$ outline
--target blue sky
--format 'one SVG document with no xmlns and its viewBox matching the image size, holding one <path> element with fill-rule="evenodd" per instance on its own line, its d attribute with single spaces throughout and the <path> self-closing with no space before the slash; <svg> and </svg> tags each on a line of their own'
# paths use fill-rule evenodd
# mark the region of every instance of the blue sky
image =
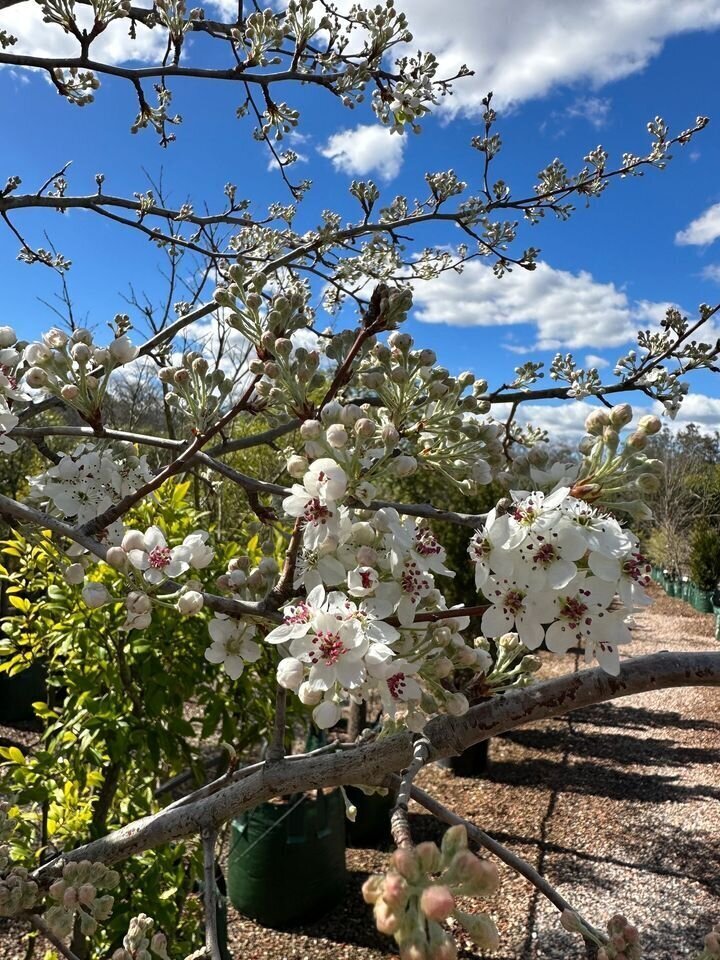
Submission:
<svg viewBox="0 0 720 960">
<path fill-rule="evenodd" d="M 530 194 L 536 172 L 558 155 L 573 171 L 587 151 L 601 142 L 618 162 L 623 151 L 643 154 L 650 143 L 644 124 L 660 113 L 675 133 L 707 114 L 712 124 L 686 148 L 676 148 L 668 170 L 614 183 L 589 209 L 580 208 L 569 223 L 545 222 L 522 230 L 517 252 L 529 243 L 542 249 L 540 270 L 495 281 L 482 265 L 419 290 L 410 331 L 454 372 L 470 367 L 496 385 L 511 376 L 513 367 L 529 358 L 549 361 L 557 350 L 609 367 L 627 349 L 631 330 L 655 322 L 669 302 L 693 314 L 699 303 L 720 300 L 720 139 L 720 101 L 713 65 L 717 60 L 720 3 L 704 0 L 681 13 L 665 0 L 648 0 L 646 24 L 631 0 L 605 0 L 595 5 L 606 20 L 580 19 L 568 0 L 552 0 L 543 6 L 544 21 L 534 27 L 532 5 L 519 0 L 514 21 L 491 3 L 448 0 L 456 16 L 441 19 L 432 0 L 404 4 L 418 42 L 438 49 L 450 66 L 461 57 L 479 76 L 459 83 L 451 107 L 424 123 L 424 133 L 401 145 L 375 130 L 371 110 L 348 112 L 328 95 L 287 90 L 276 95 L 302 108 L 301 140 L 291 145 L 308 159 L 294 168 L 294 175 L 315 180 L 299 224 L 312 226 L 321 210 L 330 207 L 355 216 L 346 188 L 352 177 L 375 178 L 385 197 L 426 195 L 423 172 L 452 168 L 471 185 L 480 172 L 479 156 L 468 144 L 480 128 L 478 100 L 491 84 L 496 91 L 504 147 L 495 169 L 517 194 Z M 251 138 L 251 120 L 235 120 L 239 89 L 191 82 L 174 84 L 174 108 L 185 117 L 176 142 L 163 151 L 152 131 L 129 134 L 136 106 L 130 85 L 106 79 L 93 105 L 80 109 L 63 102 L 41 74 L 0 70 L 0 129 L 5 130 L 0 176 L 21 175 L 24 189 L 33 190 L 71 159 L 69 193 L 93 192 L 95 173 L 105 173 L 105 192 L 131 195 L 148 187 L 143 169 L 156 178 L 162 173 L 172 202 L 220 208 L 224 183 L 233 181 L 259 214 L 271 200 L 290 201 L 276 172 L 268 170 L 267 155 Z M 32 245 L 47 246 L 43 231 L 73 264 L 67 278 L 78 317 L 98 327 L 125 310 L 129 285 L 157 296 L 162 292 L 156 251 L 140 235 L 83 212 L 26 211 L 13 219 Z M 29 337 L 56 321 L 39 299 L 52 300 L 59 284 L 50 270 L 17 262 L 18 241 L 3 227 L 0 238 L 4 302 L 3 319 Z M 720 389 L 711 374 L 696 376 L 685 416 L 714 429 L 720 418 Z M 21 20 L 17 10 L 0 14 L 0 26 L 27 27 L 27 49 L 54 49 L 48 26 Z M 457 230 L 424 235 L 430 243 L 459 243 Z M 122 45 L 111 53 L 120 61 Z"/>
</svg>

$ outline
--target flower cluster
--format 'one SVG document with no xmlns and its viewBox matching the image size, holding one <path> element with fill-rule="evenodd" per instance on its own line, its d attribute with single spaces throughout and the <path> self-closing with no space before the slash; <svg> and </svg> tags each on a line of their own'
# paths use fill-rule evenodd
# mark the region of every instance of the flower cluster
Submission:
<svg viewBox="0 0 720 960">
<path fill-rule="evenodd" d="M 649 457 L 644 453 L 649 437 L 661 429 L 661 421 L 656 415 L 641 416 L 633 430 L 623 437 L 622 431 L 630 426 L 633 416 L 630 404 L 620 404 L 609 410 L 599 408 L 587 416 L 585 423 L 586 434 L 579 443 L 580 458 L 572 462 L 553 460 L 550 451 L 537 444 L 526 452 L 516 453 L 510 467 L 497 476 L 505 485 L 549 491 L 559 484 L 569 486 L 573 495 L 599 507 L 628 514 L 639 519 L 648 519 L 649 510 L 645 502 L 645 496 L 658 490 L 663 476 L 664 466 L 661 461 Z"/>
<path fill-rule="evenodd" d="M 143 913 L 130 920 L 128 931 L 123 940 L 123 946 L 114 951 L 111 960 L 152 960 L 152 954 L 163 960 L 168 960 L 167 947 L 167 939 L 163 933 L 157 932 L 153 934 L 154 920 Z"/>
<path fill-rule="evenodd" d="M 56 903 L 49 908 L 45 916 L 46 921 L 51 930 L 59 936 L 64 937 L 72 933 L 76 917 L 79 918 L 80 928 L 84 935 L 91 936 L 95 933 L 99 922 L 109 919 L 113 905 L 113 897 L 107 894 L 98 897 L 98 889 L 113 889 L 119 882 L 119 874 L 99 862 L 82 861 L 65 863 L 61 877 L 49 887 L 49 895 Z"/>
<path fill-rule="evenodd" d="M 713 927 L 710 933 L 705 936 L 704 941 L 704 949 L 696 960 L 718 960 L 720 957 L 720 923 L 716 923 Z"/>
<path fill-rule="evenodd" d="M 400 960 L 455 960 L 457 952 L 453 937 L 440 925 L 451 918 L 462 927 L 481 950 L 496 950 L 499 942 L 498 931 L 490 917 L 483 913 L 470 914 L 458 908 L 457 897 L 473 897 L 488 898 L 495 894 L 500 883 L 497 869 L 489 861 L 480 859 L 468 849 L 465 826 L 454 826 L 445 833 L 440 850 L 433 842 L 424 842 L 413 848 L 399 848 L 392 854 L 390 867 L 386 875 L 373 875 L 362 885 L 365 901 L 373 904 L 375 920 L 379 931 L 393 936 L 400 947 Z"/>
<path fill-rule="evenodd" d="M 278 668 L 278 682 L 297 692 L 303 703 L 314 706 L 314 717 L 319 726 L 332 726 L 340 716 L 340 703 L 348 698 L 365 699 L 376 693 L 391 719 L 400 709 L 409 725 L 420 730 L 427 716 L 442 708 L 457 714 L 467 709 L 466 697 L 449 689 L 447 681 L 456 670 L 488 671 L 493 661 L 486 649 L 467 644 L 461 634 L 469 626 L 469 619 L 448 611 L 443 595 L 436 586 L 435 577 L 453 575 L 445 565 L 445 550 L 427 527 L 410 518 L 403 521 L 392 507 L 370 513 L 367 520 L 353 520 L 349 509 L 337 508 L 335 499 L 344 493 L 347 477 L 334 461 L 322 459 L 314 462 L 303 482 L 284 503 L 286 511 L 305 520 L 303 550 L 297 561 L 295 586 L 307 589 L 307 599 L 284 607 L 284 623 L 267 635 L 266 642 L 280 645 L 287 653 Z M 324 585 L 341 588 L 327 593 Z"/>
<path fill-rule="evenodd" d="M 612 917 L 607 924 L 609 939 L 607 943 L 600 947 L 597 954 L 597 960 L 639 960 L 642 956 L 642 948 L 639 941 L 639 934 L 637 928 L 629 923 L 625 917 L 619 914 Z"/>
<path fill-rule="evenodd" d="M 62 456 L 58 462 L 43 473 L 30 479 L 30 495 L 32 500 L 78 525 L 92 521 L 124 496 L 134 492 L 149 480 L 152 474 L 145 457 L 137 457 L 134 445 L 127 442 L 118 442 L 105 446 L 79 445 L 71 454 Z M 121 521 L 115 521 L 99 535 L 108 544 L 120 544 L 125 528 Z M 79 553 L 78 549 L 70 548 L 71 555 Z"/>
<path fill-rule="evenodd" d="M 53 328 L 42 336 L 41 340 L 23 345 L 19 364 L 16 368 L 16 376 L 26 387 L 63 400 L 75 409 L 90 423 L 101 423 L 100 411 L 110 376 L 115 369 L 134 360 L 138 354 L 138 348 L 132 344 L 127 334 L 130 324 L 127 315 L 117 315 L 114 320 L 115 338 L 106 346 L 99 346 L 94 342 L 92 333 L 84 328 L 77 328 L 69 334 L 57 328 Z"/>
<path fill-rule="evenodd" d="M 158 375 L 161 382 L 167 386 L 166 400 L 169 405 L 180 410 L 196 431 L 203 432 L 218 419 L 223 403 L 232 390 L 233 382 L 219 367 L 210 365 L 207 359 L 195 351 L 184 353 L 180 364 L 161 368 Z"/>
<path fill-rule="evenodd" d="M 29 878 L 29 874 L 26 868 L 11 864 L 9 842 L 13 835 L 16 825 L 16 821 L 8 815 L 8 803 L 0 803 L 0 917 L 12 917 L 32 908 L 38 898 L 38 885 Z"/>
<path fill-rule="evenodd" d="M 476 584 L 491 604 L 482 617 L 481 628 L 486 637 L 498 637 L 513 629 L 528 649 L 535 650 L 544 642 L 549 651 L 561 654 L 578 645 L 584 645 L 587 661 L 594 657 L 608 673 L 619 673 L 619 646 L 630 641 L 630 633 L 626 620 L 633 610 L 650 602 L 643 589 L 649 584 L 649 566 L 638 551 L 637 538 L 612 517 L 570 494 L 569 487 L 559 487 L 552 494 L 515 492 L 504 510 L 492 509 L 483 528 L 472 537 L 468 553 L 475 564 Z"/>
</svg>

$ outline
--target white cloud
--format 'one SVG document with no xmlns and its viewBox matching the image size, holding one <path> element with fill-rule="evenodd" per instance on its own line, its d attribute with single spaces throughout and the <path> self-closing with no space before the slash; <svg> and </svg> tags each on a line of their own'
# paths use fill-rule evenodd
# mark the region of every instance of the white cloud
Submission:
<svg viewBox="0 0 720 960">
<path fill-rule="evenodd" d="M 720 283 L 720 264 L 708 264 L 703 268 L 702 273 L 703 278 L 715 282 Z"/>
<path fill-rule="evenodd" d="M 551 442 L 575 445 L 585 433 L 584 422 L 589 413 L 600 408 L 599 403 L 587 400 L 577 401 L 568 400 L 561 402 L 528 403 L 519 405 L 516 418 L 521 425 L 529 424 L 547 430 Z M 685 399 L 675 419 L 670 419 L 661 403 L 657 402 L 651 406 L 637 403 L 632 394 L 622 395 L 617 402 L 631 402 L 634 413 L 634 423 L 642 415 L 651 412 L 661 416 L 663 424 L 676 432 L 691 423 L 697 424 L 703 432 L 713 433 L 720 428 L 720 399 L 697 393 L 690 393 Z M 493 405 L 492 416 L 503 421 L 509 413 L 509 405 Z"/>
<path fill-rule="evenodd" d="M 711 243 L 720 236 L 720 203 L 716 203 L 708 208 L 705 212 L 690 223 L 686 229 L 678 232 L 675 238 L 675 242 L 680 245 L 705 245 Z"/>
<path fill-rule="evenodd" d="M 334 168 L 347 174 L 363 176 L 375 172 L 385 181 L 391 180 L 399 173 L 407 137 L 395 134 L 391 134 L 389 130 L 379 124 L 368 124 L 337 132 L 329 138 L 325 146 L 318 148 L 321 155 L 331 160 Z"/>
<path fill-rule="evenodd" d="M 585 367 L 593 367 L 597 369 L 601 369 L 610 366 L 610 362 L 601 356 L 593 354 L 587 354 L 585 358 Z"/>
<path fill-rule="evenodd" d="M 481 98 L 490 90 L 495 91 L 498 104 L 505 105 L 543 96 L 556 85 L 583 82 L 594 88 L 642 70 L 661 50 L 668 37 L 687 32 L 720 27 L 720 6 L 716 0 L 606 0 L 579 4 L 574 0 L 515 0 L 502 4 L 487 0 L 454 0 L 441 11 L 436 0 L 402 0 L 414 38 L 412 47 L 428 49 L 438 55 L 445 75 L 455 71 L 463 62 L 476 72 L 474 77 L 456 82 L 454 96 L 443 101 L 446 111 L 474 113 L 481 112 Z"/>
<path fill-rule="evenodd" d="M 462 274 L 446 273 L 427 284 L 419 282 L 415 285 L 415 317 L 421 321 L 459 326 L 508 327 L 520 324 L 531 324 L 537 329 L 537 342 L 526 347 L 505 344 L 512 352 L 521 353 L 539 349 L 550 350 L 564 348 L 605 348 L 624 344 L 633 338 L 639 327 L 653 325 L 663 316 L 668 304 L 629 300 L 626 293 L 611 283 L 598 282 L 586 271 L 574 274 L 540 263 L 532 273 L 518 268 L 498 281 L 491 268 L 477 261 L 467 264 Z"/>
<path fill-rule="evenodd" d="M 714 432 L 720 430 L 720 398 L 712 397 L 699 393 L 690 392 L 684 399 L 674 420 L 665 419 L 663 422 L 677 430 L 691 423 L 695 423 L 707 432 Z M 653 413 L 662 414 L 664 410 L 661 403 L 656 403 Z"/>
<path fill-rule="evenodd" d="M 609 98 L 591 97 L 580 97 L 567 107 L 565 112 L 568 117 L 573 118 L 581 118 L 586 120 L 592 125 L 597 128 L 603 127 L 607 122 L 610 114 L 612 102 Z"/>
<path fill-rule="evenodd" d="M 10 49 L 12 53 L 23 53 L 41 57 L 76 57 L 80 54 L 79 42 L 56 25 L 44 23 L 39 5 L 34 3 L 22 3 L 0 12 L 0 27 L 16 37 L 18 42 Z M 128 35 L 128 20 L 113 21 L 91 46 L 92 59 L 113 64 L 134 61 L 143 62 L 161 57 L 165 50 L 167 42 L 167 33 L 161 30 L 149 30 L 141 24 L 136 24 L 137 39 L 133 40 Z M 76 19 L 81 27 L 88 28 L 92 25 L 91 9 L 77 6 L 75 10 Z"/>
</svg>

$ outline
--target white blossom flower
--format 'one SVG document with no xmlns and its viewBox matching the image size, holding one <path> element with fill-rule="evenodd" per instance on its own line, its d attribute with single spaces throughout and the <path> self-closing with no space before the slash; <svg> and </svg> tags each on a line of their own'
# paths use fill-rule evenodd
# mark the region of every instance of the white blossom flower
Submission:
<svg viewBox="0 0 720 960">
<path fill-rule="evenodd" d="M 530 594 L 526 586 L 512 579 L 490 576 L 483 590 L 491 605 L 484 613 L 481 622 L 482 633 L 487 637 L 494 638 L 515 630 L 525 645 L 530 649 L 535 649 L 542 643 L 544 636 L 543 623 L 549 623 L 553 618 L 553 596 L 544 594 Z"/>
<path fill-rule="evenodd" d="M 114 339 L 108 346 L 108 352 L 115 363 L 122 365 L 134 360 L 137 356 L 139 351 L 138 347 L 132 344 L 127 335 L 123 335 Z"/>
<path fill-rule="evenodd" d="M 488 514 L 484 527 L 476 531 L 471 540 L 467 551 L 475 565 L 475 583 L 478 590 L 483 587 L 491 573 L 505 577 L 512 577 L 513 567 L 513 559 L 511 553 L 504 548 L 509 538 L 510 532 L 509 519 L 508 515 L 498 515 L 494 507 Z"/>
<path fill-rule="evenodd" d="M 167 578 L 175 578 L 188 570 L 190 566 L 191 551 L 188 546 L 183 545 L 172 548 L 168 547 L 164 534 L 157 526 L 151 525 L 143 535 L 143 547 L 128 550 L 128 559 L 135 568 L 141 570 L 146 581 L 154 585 L 160 584 Z"/>
<path fill-rule="evenodd" d="M 293 605 L 285 606 L 283 612 L 283 623 L 266 635 L 265 641 L 274 644 L 284 643 L 296 638 L 305 636 L 312 627 L 314 615 L 322 609 L 326 599 L 324 587 L 320 584 L 312 589 L 305 600 Z"/>
<path fill-rule="evenodd" d="M 351 689 L 361 686 L 365 678 L 365 668 L 363 659 L 368 643 L 357 621 L 350 617 L 342 618 L 335 612 L 319 611 L 313 618 L 311 632 L 292 640 L 290 647 L 291 654 L 302 661 L 311 664 L 309 679 L 310 684 L 321 690 L 332 690 L 337 683 L 344 688 Z"/>
<path fill-rule="evenodd" d="M 206 544 L 209 537 L 209 533 L 202 530 L 197 530 L 184 538 L 182 546 L 188 549 L 189 553 L 189 563 L 195 569 L 203 569 L 211 563 L 214 556 L 214 549 Z"/>
<path fill-rule="evenodd" d="M 554 607 L 552 621 L 546 632 L 545 641 L 548 649 L 556 653 L 564 654 L 573 646 L 581 643 L 593 634 L 597 636 L 615 593 L 613 585 L 596 577 L 580 573 L 571 582 L 552 599 Z"/>
<path fill-rule="evenodd" d="M 245 664 L 257 661 L 261 655 L 261 648 L 254 640 L 256 629 L 252 624 L 229 618 L 217 613 L 208 628 L 213 643 L 205 650 L 204 657 L 211 663 L 222 664 L 225 671 L 233 680 L 238 679 L 243 672 Z"/>
<path fill-rule="evenodd" d="M 378 691 L 385 710 L 391 718 L 395 717 L 398 704 L 410 701 L 419 701 L 422 696 L 422 689 L 416 678 L 420 665 L 403 658 L 398 658 L 375 665 L 373 675 L 378 681 Z"/>
<path fill-rule="evenodd" d="M 378 571 L 368 566 L 359 566 L 347 573 L 348 592 L 351 596 L 358 597 L 364 597 L 373 593 L 379 582 L 379 576 Z"/>
</svg>

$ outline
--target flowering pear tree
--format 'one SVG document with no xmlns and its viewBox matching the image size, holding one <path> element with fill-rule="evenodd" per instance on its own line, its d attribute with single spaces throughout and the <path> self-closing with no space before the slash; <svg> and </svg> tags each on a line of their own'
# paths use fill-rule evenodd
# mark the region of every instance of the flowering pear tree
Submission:
<svg viewBox="0 0 720 960">
<path fill-rule="evenodd" d="M 406 17 L 389 1 L 373 7 L 292 0 L 280 11 L 239 3 L 237 18 L 219 22 L 177 0 L 137 8 L 125 0 L 36 1 L 45 23 L 75 45 L 72 57 L 35 56 L 4 29 L 0 34 L 0 64 L 43 71 L 72 110 L 102 96 L 101 82 L 125 82 L 138 101 L 131 132 L 153 130 L 167 147 L 182 120 L 170 112 L 175 91 L 187 83 L 233 83 L 243 99 L 237 115 L 247 117 L 281 171 L 290 197 L 257 214 L 231 183 L 216 213 L 169 207 L 156 190 L 115 197 L 99 173 L 91 192 L 72 190 L 67 167 L 27 193 L 17 172 L 0 191 L 0 217 L 19 243 L 19 258 L 35 269 L 52 269 L 64 283 L 72 260 L 38 245 L 22 226 L 25 210 L 83 210 L 140 234 L 171 259 L 191 253 L 205 265 L 204 283 L 144 337 L 125 314 L 115 317 L 108 337 L 71 323 L 27 342 L 10 322 L 0 328 L 0 457 L 11 458 L 33 443 L 46 461 L 22 500 L 0 495 L 0 514 L 28 537 L 45 530 L 59 568 L 90 609 L 123 607 L 122 643 L 143 634 L 161 608 L 208 621 L 206 659 L 234 680 L 272 660 L 276 683 L 274 731 L 264 760 L 229 772 L 163 809 L 28 869 L 10 859 L 11 803 L 0 818 L 0 915 L 18 917 L 47 936 L 64 957 L 74 957 L 67 940 L 77 924 L 89 938 L 108 917 L 123 861 L 187 837 L 201 838 L 206 868 L 206 944 L 196 956 L 219 957 L 212 878 L 218 829 L 236 814 L 276 795 L 350 783 L 399 791 L 391 823 L 397 848 L 384 875 L 372 877 L 363 888 L 380 930 L 395 938 L 404 960 L 452 960 L 457 948 L 445 922 L 452 917 L 483 950 L 498 947 L 498 933 L 487 911 L 498 892 L 497 858 L 520 873 L 549 898 L 588 956 L 612 960 L 640 957 L 640 933 L 623 917 L 611 917 L 602 930 L 585 919 L 527 863 L 412 784 L 422 765 L 525 723 L 653 688 L 720 684 L 720 654 L 694 652 L 625 658 L 634 612 L 646 605 L 649 570 L 631 523 L 647 515 L 646 498 L 663 484 L 663 464 L 643 452 L 662 422 L 613 399 L 638 394 L 678 411 L 693 370 L 716 368 L 720 342 L 703 342 L 703 329 L 720 307 L 702 304 L 692 320 L 671 309 L 657 328 L 638 333 L 638 347 L 619 359 L 612 380 L 559 354 L 548 371 L 554 386 L 539 388 L 542 364 L 526 363 L 511 382 L 491 386 L 482 371 L 454 376 L 404 330 L 414 287 L 484 257 L 497 273 L 535 267 L 538 249 L 516 250 L 521 224 L 571 216 L 576 202 L 591 203 L 617 180 L 660 168 L 708 123 L 704 117 L 674 135 L 660 117 L 649 122 L 650 146 L 643 155 L 624 154 L 614 167 L 602 146 L 590 151 L 574 174 L 554 159 L 525 192 L 495 174 L 502 143 L 489 94 L 480 131 L 472 141 L 480 165 L 463 180 L 452 170 L 427 173 L 423 199 L 384 198 L 373 181 L 353 181 L 354 220 L 324 208 L 307 231 L 293 226 L 301 203 L 310 203 L 310 184 L 290 179 L 297 154 L 279 147 L 300 122 L 297 108 L 274 97 L 281 81 L 361 109 L 366 97 L 377 120 L 400 136 L 419 131 L 423 119 L 469 71 L 444 78 L 433 54 L 414 51 Z M 241 490 L 258 527 L 276 537 L 283 549 L 255 563 L 241 553 L 218 571 L 214 539 L 201 528 L 176 541 L 156 521 L 140 528 L 129 517 L 141 503 L 151 506 L 168 481 L 198 473 Z M 577 456 L 557 460 L 544 432 L 516 423 L 523 402 L 596 398 Z M 356 740 L 286 756 L 288 699 L 296 698 L 319 728 L 333 728 L 352 705 L 368 704 L 381 720 Z M 442 503 L 405 503 L 391 498 L 396 481 L 425 473 L 470 496 L 493 482 L 506 491 L 486 515 L 448 511 Z M 107 411 L 121 386 L 142 375 L 151 378 L 172 430 L 140 433 L 114 422 Z M 438 520 L 463 527 L 478 593 L 453 606 L 443 592 L 455 574 L 433 527 Z M 106 62 L 95 52 L 103 37 L 119 30 L 166 39 L 162 60 L 134 66 Z M 203 344 L 179 344 L 184 330 L 205 316 L 246 345 L 246 359 L 232 374 Z M 134 919 L 115 960 L 173 954 L 162 932 L 145 914 Z M 268 445 L 281 450 L 281 476 L 250 476 L 226 461 L 233 452 Z M 441 845 L 413 843 L 407 812 L 411 797 L 450 826 Z M 538 679 L 540 649 L 560 656 L 581 647 L 589 668 L 550 680 Z M 697 957 L 720 957 L 716 930 Z M 100 574 L 111 567 L 123 588 L 111 591 Z M 459 908 L 457 897 L 479 898 L 477 913 Z M 205 279 L 217 285 L 212 297 L 200 303 Z M 335 323 L 320 332 L 323 310 Z M 10 11 L 32 0 L 4 1 Z M 479 859 L 469 842 L 493 859 Z"/>
</svg>

